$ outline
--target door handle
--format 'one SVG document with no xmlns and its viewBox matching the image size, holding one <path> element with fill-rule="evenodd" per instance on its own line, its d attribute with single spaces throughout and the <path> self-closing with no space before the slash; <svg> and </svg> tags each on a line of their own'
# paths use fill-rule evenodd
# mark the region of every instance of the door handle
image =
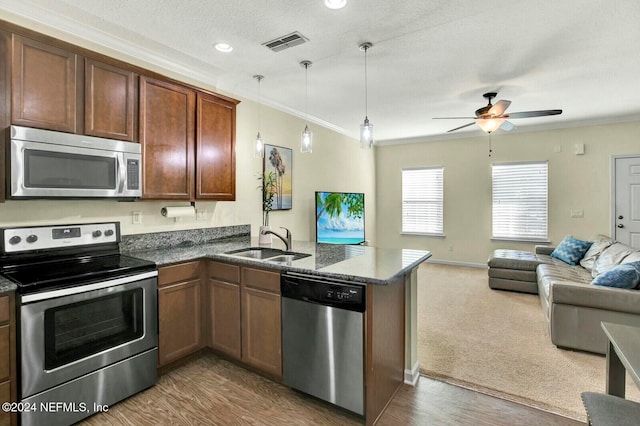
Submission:
<svg viewBox="0 0 640 426">
<path fill-rule="evenodd" d="M 619 215 L 618 218 L 620 220 L 622 220 L 624 217 L 621 215 Z"/>
<path fill-rule="evenodd" d="M 620 228 L 624 228 L 624 225 L 622 224 L 618 224 L 617 227 Z"/>
</svg>

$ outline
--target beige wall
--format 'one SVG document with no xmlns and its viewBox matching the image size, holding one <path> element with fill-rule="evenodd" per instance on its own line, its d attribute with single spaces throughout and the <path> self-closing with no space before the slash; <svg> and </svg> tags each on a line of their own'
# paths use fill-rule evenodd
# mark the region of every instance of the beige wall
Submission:
<svg viewBox="0 0 640 426">
<path fill-rule="evenodd" d="M 252 224 L 252 234 L 256 235 L 262 219 L 261 200 L 257 178 L 262 171 L 262 159 L 253 158 L 253 142 L 258 129 L 258 103 L 241 98 L 237 109 L 236 168 L 237 197 L 235 202 L 197 202 L 196 209 L 207 210 L 202 221 L 191 218 L 180 218 L 178 222 L 161 216 L 160 209 L 168 205 L 188 205 L 180 202 L 152 202 L 82 201 L 66 200 L 8 201 L 0 206 L 0 226 L 59 223 L 79 223 L 97 221 L 120 221 L 123 233 L 128 234 L 243 224 Z M 366 229 L 367 239 L 375 240 L 375 184 L 373 151 L 360 150 L 358 141 L 314 124 L 310 126 L 314 134 L 314 153 L 302 155 L 299 150 L 299 136 L 304 127 L 304 120 L 262 105 L 261 132 L 267 144 L 293 148 L 293 210 L 272 212 L 270 220 L 271 227 L 285 226 L 291 229 L 295 240 L 311 240 L 315 239 L 314 190 L 365 192 L 367 205 Z M 117 58 L 210 90 L 215 88 L 183 76 L 167 73 L 162 69 L 151 66 L 82 40 L 37 26 L 38 31 L 58 37 L 70 42 Z M 131 214 L 136 210 L 142 213 L 143 224 L 132 224 Z M 247 80 L 251 77 L 257 70 L 247 70 Z M 25 22 L 15 17 L 15 23 L 26 26 Z"/>
<path fill-rule="evenodd" d="M 488 158 L 488 135 L 467 138 L 381 147 L 376 150 L 377 212 L 378 217 L 377 238 L 379 245 L 432 250 L 434 259 L 471 263 L 485 263 L 491 251 L 497 248 L 532 249 L 534 244 L 499 241 L 491 241 L 491 163 L 497 162 L 534 161 L 547 160 L 549 164 L 549 239 L 556 244 L 568 233 L 585 240 L 595 233 L 610 235 L 610 164 L 612 155 L 640 154 L 640 122 L 633 122 L 534 132 L 516 132 L 492 136 L 493 156 Z M 444 238 L 407 235 L 401 235 L 401 170 L 406 167 L 444 166 Z M 574 146 L 577 142 L 585 145 L 585 155 L 574 155 Z M 571 209 L 584 210 L 584 219 L 570 218 Z M 554 152 L 559 146 L 562 152 Z"/>
</svg>

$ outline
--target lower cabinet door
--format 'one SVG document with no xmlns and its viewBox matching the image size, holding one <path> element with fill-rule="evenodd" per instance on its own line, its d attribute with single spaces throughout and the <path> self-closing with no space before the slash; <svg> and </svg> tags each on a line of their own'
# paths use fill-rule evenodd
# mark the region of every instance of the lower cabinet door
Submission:
<svg viewBox="0 0 640 426">
<path fill-rule="evenodd" d="M 242 338 L 243 342 L 242 361 L 267 373 L 280 377 L 282 373 L 281 336 L 281 295 L 245 287 L 242 291 Z"/>
<path fill-rule="evenodd" d="M 211 279 L 208 280 L 208 286 L 210 321 L 210 341 L 213 348 L 222 352 L 236 359 L 241 360 L 241 342 L 240 285 Z"/>
<path fill-rule="evenodd" d="M 158 292 L 159 308 L 159 367 L 166 364 L 201 348 L 201 330 L 200 279 L 195 279 L 159 288 Z"/>
</svg>

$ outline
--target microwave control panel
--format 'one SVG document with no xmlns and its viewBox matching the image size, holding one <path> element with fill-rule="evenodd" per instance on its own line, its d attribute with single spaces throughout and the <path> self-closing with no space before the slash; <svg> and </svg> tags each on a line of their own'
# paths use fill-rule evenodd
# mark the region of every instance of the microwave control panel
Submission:
<svg viewBox="0 0 640 426">
<path fill-rule="evenodd" d="M 136 190 L 140 189 L 140 161 L 136 159 L 127 159 L 127 190 Z"/>
</svg>

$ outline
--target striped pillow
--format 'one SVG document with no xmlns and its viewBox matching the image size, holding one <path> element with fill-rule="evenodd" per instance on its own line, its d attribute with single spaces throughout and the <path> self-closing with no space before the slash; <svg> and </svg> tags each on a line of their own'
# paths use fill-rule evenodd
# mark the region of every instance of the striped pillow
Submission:
<svg viewBox="0 0 640 426">
<path fill-rule="evenodd" d="M 556 248 L 552 251 L 551 256 L 571 265 L 575 266 L 588 250 L 592 243 L 593 242 L 579 240 L 574 238 L 570 235 L 567 235 Z"/>
</svg>

